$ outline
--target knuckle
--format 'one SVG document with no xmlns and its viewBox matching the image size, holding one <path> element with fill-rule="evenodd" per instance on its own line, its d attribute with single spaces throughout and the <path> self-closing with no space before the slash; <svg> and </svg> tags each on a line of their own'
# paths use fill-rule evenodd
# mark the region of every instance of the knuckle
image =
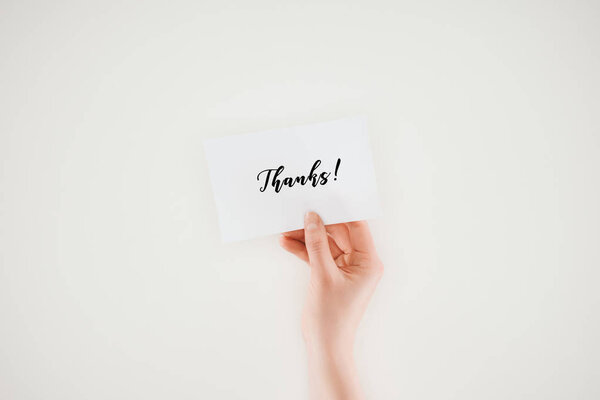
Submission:
<svg viewBox="0 0 600 400">
<path fill-rule="evenodd" d="M 313 239 L 307 240 L 306 245 L 309 250 L 313 252 L 318 253 L 323 252 L 328 245 L 329 244 L 317 238 Z"/>
</svg>

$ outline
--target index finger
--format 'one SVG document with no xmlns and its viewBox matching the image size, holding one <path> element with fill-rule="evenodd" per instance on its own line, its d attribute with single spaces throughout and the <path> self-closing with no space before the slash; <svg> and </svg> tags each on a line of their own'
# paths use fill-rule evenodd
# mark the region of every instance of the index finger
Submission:
<svg viewBox="0 0 600 400">
<path fill-rule="evenodd" d="M 290 231 L 281 233 L 283 236 L 288 237 L 292 239 L 300 241 L 304 243 L 305 239 L 305 236 L 304 229 L 300 229 L 298 230 Z"/>
<path fill-rule="evenodd" d="M 375 248 L 368 224 L 366 221 L 362 220 L 363 221 L 356 221 L 348 222 L 347 225 L 351 243 L 353 249 L 360 252 L 367 252 L 374 251 Z"/>
</svg>

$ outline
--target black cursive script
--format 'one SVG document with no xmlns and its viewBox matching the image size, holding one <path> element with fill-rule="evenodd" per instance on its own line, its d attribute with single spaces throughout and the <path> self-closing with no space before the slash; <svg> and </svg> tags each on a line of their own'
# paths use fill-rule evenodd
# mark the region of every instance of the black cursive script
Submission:
<svg viewBox="0 0 600 400">
<path fill-rule="evenodd" d="M 328 183 L 332 174 L 333 173 L 325 171 L 321 172 L 316 172 L 322 163 L 321 160 L 316 160 L 313 164 L 308 174 L 309 175 L 289 176 L 283 176 L 285 167 L 282 165 L 277 168 L 264 169 L 257 174 L 257 181 L 261 182 L 260 192 L 265 192 L 269 186 L 273 187 L 276 193 L 279 193 L 284 186 L 290 187 L 290 188 L 297 184 L 303 186 L 309 184 L 313 187 L 317 187 L 319 185 L 324 185 Z M 342 160 L 338 157 L 334 172 L 334 180 L 337 180 L 338 172 Z"/>
</svg>

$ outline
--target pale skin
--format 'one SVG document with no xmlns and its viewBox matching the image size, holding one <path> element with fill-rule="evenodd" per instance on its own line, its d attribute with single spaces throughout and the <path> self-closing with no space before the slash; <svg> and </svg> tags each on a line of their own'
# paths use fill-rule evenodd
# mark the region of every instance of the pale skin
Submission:
<svg viewBox="0 0 600 400">
<path fill-rule="evenodd" d="M 310 268 L 310 278 L 307 297 L 302 315 L 302 331 L 308 354 L 309 380 L 311 399 L 342 399 L 346 400 L 365 399 L 357 375 L 353 355 L 354 340 L 358 326 L 373 293 L 383 273 L 383 265 L 377 255 L 367 222 L 359 221 L 325 226 L 317 213 L 310 212 L 305 215 L 304 229 L 283 233 L 279 241 L 283 248 L 307 263 Z"/>
</svg>

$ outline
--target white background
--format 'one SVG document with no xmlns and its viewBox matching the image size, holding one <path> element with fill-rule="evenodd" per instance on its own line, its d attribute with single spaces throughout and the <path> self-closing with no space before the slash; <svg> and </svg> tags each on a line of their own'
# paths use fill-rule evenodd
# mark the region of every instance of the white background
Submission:
<svg viewBox="0 0 600 400">
<path fill-rule="evenodd" d="M 270 1 L 103 1 L 5 1 L 0 1 L 0 398 L 9 399 L 303 399 L 307 396 L 305 358 L 298 320 L 308 277 L 306 267 L 278 248 L 276 236 L 226 245 L 221 244 L 202 146 L 202 139 L 363 114 L 367 116 L 384 216 L 371 225 L 386 271 L 363 324 L 356 350 L 362 381 L 371 399 L 596 399 L 600 397 L 600 206 L 600 95 L 600 7 L 593 1 L 486 2 Z"/>
</svg>

